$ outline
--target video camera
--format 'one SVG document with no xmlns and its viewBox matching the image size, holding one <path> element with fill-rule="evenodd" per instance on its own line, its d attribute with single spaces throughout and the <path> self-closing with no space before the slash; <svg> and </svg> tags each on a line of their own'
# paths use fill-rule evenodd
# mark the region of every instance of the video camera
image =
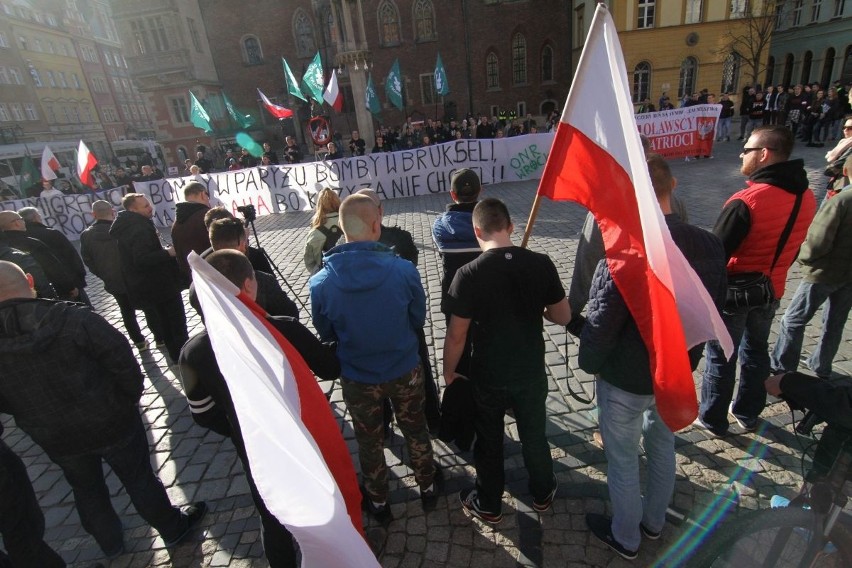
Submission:
<svg viewBox="0 0 852 568">
<path fill-rule="evenodd" d="M 244 218 L 246 223 L 251 223 L 256 220 L 257 215 L 255 206 L 251 204 L 247 205 L 237 207 L 237 211 L 242 214 Z"/>
</svg>

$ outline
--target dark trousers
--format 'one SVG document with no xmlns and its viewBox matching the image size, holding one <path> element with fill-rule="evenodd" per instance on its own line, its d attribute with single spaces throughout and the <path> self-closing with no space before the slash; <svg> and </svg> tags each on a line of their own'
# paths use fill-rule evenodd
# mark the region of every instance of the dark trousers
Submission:
<svg viewBox="0 0 852 568">
<path fill-rule="evenodd" d="M 167 351 L 172 362 L 177 362 L 181 349 L 188 338 L 183 300 L 179 293 L 166 300 L 153 304 L 147 304 L 142 308 L 148 324 L 155 336 L 159 336 L 165 343 Z"/>
<path fill-rule="evenodd" d="M 544 500 L 553 488 L 553 465 L 546 433 L 546 415 L 547 379 L 543 376 L 532 380 L 520 380 L 517 387 L 509 388 L 484 385 L 479 381 L 474 381 L 474 398 L 476 406 L 475 427 L 477 436 L 474 448 L 474 458 L 477 477 L 478 502 L 485 511 L 500 513 L 502 495 L 505 483 L 504 464 L 504 422 L 506 409 L 513 408 L 522 449 L 523 460 L 529 476 L 529 488 L 535 500 Z"/>
<path fill-rule="evenodd" d="M 142 333 L 136 317 L 136 310 L 132 305 L 127 294 L 113 294 L 114 299 L 119 307 L 123 322 L 128 335 L 135 344 L 144 341 L 144 337 Z"/>
<path fill-rule="evenodd" d="M 149 447 L 141 417 L 137 415 L 133 431 L 122 441 L 111 446 L 86 454 L 70 456 L 51 456 L 52 460 L 61 468 L 73 492 L 82 527 L 93 536 L 102 550 L 108 554 L 119 550 L 123 543 L 123 530 L 121 522 L 110 501 L 109 490 L 104 479 L 102 460 L 107 462 L 120 480 L 137 511 L 151 526 L 157 530 L 165 541 L 174 540 L 186 530 L 188 521 L 170 501 L 164 487 L 152 470 Z"/>
<path fill-rule="evenodd" d="M 0 567 L 31 568 L 58 568 L 67 566 L 62 558 L 44 542 L 44 516 L 39 506 L 25 467 L 19 457 L 4 443 L 0 441 L 0 529 L 8 556 L 0 550 Z"/>
</svg>

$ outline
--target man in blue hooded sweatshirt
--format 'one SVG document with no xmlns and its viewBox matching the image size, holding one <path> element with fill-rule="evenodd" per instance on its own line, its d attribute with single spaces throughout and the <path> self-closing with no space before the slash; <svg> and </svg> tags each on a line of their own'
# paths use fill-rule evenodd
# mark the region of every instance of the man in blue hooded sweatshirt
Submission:
<svg viewBox="0 0 852 568">
<path fill-rule="evenodd" d="M 344 199 L 339 212 L 340 224 L 347 241 L 324 254 L 323 268 L 310 279 L 313 324 L 323 341 L 337 341 L 342 373 L 341 380 L 343 396 L 351 415 L 357 442 L 367 511 L 384 524 L 393 518 L 387 502 L 388 475 L 383 448 L 383 400 L 388 397 L 392 402 L 398 425 L 405 439 L 424 508 L 428 510 L 437 504 L 436 469 L 424 412 L 425 392 L 418 350 L 417 330 L 425 324 L 425 296 L 418 271 L 411 262 L 397 257 L 392 249 L 378 242 L 381 231 L 381 218 L 378 207 L 369 196 L 356 194 Z"/>
</svg>

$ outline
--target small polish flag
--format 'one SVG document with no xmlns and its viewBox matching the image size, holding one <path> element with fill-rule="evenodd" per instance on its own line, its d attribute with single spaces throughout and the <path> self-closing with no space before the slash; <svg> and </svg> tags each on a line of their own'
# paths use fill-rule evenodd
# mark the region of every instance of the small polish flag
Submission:
<svg viewBox="0 0 852 568">
<path fill-rule="evenodd" d="M 61 167 L 59 162 L 53 153 L 47 145 L 45 145 L 43 151 L 41 159 L 41 175 L 43 180 L 52 180 L 57 178 L 56 171 L 58 171 Z"/>
<path fill-rule="evenodd" d="M 272 103 L 258 88 L 257 90 L 263 104 L 268 112 L 278 119 L 292 118 L 293 114 L 293 111 L 282 106 Z"/>
<path fill-rule="evenodd" d="M 93 168 L 98 164 L 97 159 L 89 150 L 82 140 L 81 140 L 78 147 L 77 158 L 77 169 L 79 178 L 84 185 L 90 187 L 95 187 L 95 182 L 92 173 Z"/>
<path fill-rule="evenodd" d="M 336 70 L 333 70 L 331 78 L 327 87 L 324 93 L 323 98 L 335 111 L 340 112 L 342 111 L 343 101 L 343 96 L 339 89 Z"/>
<path fill-rule="evenodd" d="M 601 3 L 597 7 L 578 67 L 539 186 L 538 194 L 556 200 L 570 200 L 581 204 L 593 213 L 602 233 L 609 268 L 616 285 L 637 325 L 649 354 L 657 408 L 662 419 L 673 432 L 688 426 L 697 415 L 698 405 L 687 349 L 708 340 L 718 340 L 729 358 L 734 346 L 717 309 L 700 280 L 672 239 L 655 196 L 634 116 L 624 60 L 614 22 L 607 8 Z"/>
</svg>

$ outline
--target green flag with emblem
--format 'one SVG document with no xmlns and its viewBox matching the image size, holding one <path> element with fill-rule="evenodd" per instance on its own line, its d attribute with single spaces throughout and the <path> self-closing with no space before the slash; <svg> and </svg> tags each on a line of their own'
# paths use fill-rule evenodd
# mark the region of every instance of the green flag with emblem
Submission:
<svg viewBox="0 0 852 568">
<path fill-rule="evenodd" d="M 324 77 L 319 50 L 314 58 L 307 68 L 303 78 L 303 85 L 307 90 L 315 101 L 321 105 L 324 101 L 323 97 L 324 85 Z"/>
<path fill-rule="evenodd" d="M 400 71 L 398 58 L 396 59 L 386 80 L 385 86 L 385 90 L 389 101 L 400 110 L 403 110 L 402 77 Z"/>
</svg>

